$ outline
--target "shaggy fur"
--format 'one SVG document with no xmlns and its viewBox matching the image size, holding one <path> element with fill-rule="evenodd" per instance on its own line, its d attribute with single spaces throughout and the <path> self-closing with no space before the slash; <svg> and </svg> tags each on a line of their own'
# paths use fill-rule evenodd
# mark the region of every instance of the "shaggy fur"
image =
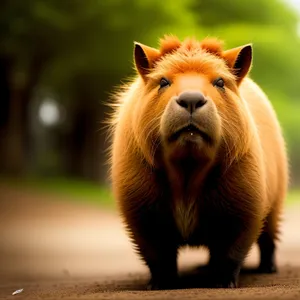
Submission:
<svg viewBox="0 0 300 300">
<path fill-rule="evenodd" d="M 110 119 L 110 131 L 112 136 L 111 159 L 111 175 L 113 190 L 129 234 L 138 252 L 149 268 L 151 274 L 150 289 L 176 288 L 177 270 L 177 253 L 181 246 L 206 246 L 210 252 L 209 270 L 211 287 L 236 287 L 241 266 L 252 245 L 257 241 L 261 254 L 259 270 L 263 272 L 275 272 L 275 241 L 278 235 L 278 223 L 288 184 L 288 167 L 284 141 L 276 115 L 266 95 L 247 75 L 251 67 L 252 55 L 252 45 L 247 45 L 224 51 L 220 41 L 212 38 L 199 41 L 189 38 L 181 42 L 175 36 L 165 36 L 160 43 L 160 49 L 155 49 L 135 42 L 134 60 L 138 76 L 115 95 L 114 112 Z M 166 78 L 171 84 L 160 87 L 161 78 Z M 224 87 L 215 85 L 218 78 L 224 80 Z M 191 122 L 196 125 L 191 129 L 186 126 Z M 195 110 L 188 111 L 194 104 Z"/>
</svg>

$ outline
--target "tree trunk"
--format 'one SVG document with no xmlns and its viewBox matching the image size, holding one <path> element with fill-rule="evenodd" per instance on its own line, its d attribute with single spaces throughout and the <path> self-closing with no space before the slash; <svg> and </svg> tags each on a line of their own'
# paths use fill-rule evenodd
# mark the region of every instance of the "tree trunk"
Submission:
<svg viewBox="0 0 300 300">
<path fill-rule="evenodd" d="M 6 83 L 7 97 L 6 102 L 8 102 L 8 108 L 4 118 L 1 134 L 2 143 L 1 144 L 1 170 L 6 173 L 13 175 L 21 175 L 25 173 L 27 166 L 26 167 L 27 158 L 30 152 L 29 130 L 28 117 L 28 105 L 35 87 L 37 83 L 45 61 L 40 56 L 33 56 L 33 58 L 26 73 L 26 80 L 21 82 L 16 79 L 16 74 L 12 64 L 6 72 Z"/>
<path fill-rule="evenodd" d="M 66 143 L 66 157 L 68 173 L 76 176 L 97 182 L 106 182 L 107 176 L 107 157 L 106 153 L 107 145 L 105 138 L 105 132 L 103 129 L 103 120 L 108 108 L 99 102 L 104 100 L 108 93 L 103 92 L 113 81 L 110 77 L 106 82 L 97 74 L 84 74 L 76 78 L 72 86 L 74 86 L 74 102 L 72 123 L 73 127 Z M 101 86 L 98 85 L 101 81 Z"/>
<path fill-rule="evenodd" d="M 15 89 L 11 91 L 9 114 L 9 118 L 4 135 L 4 139 L 5 143 L 4 148 L 4 172 L 14 175 L 21 175 L 25 170 L 25 144 L 26 140 L 25 138 L 26 134 L 27 122 L 26 114 L 27 110 L 26 103 L 23 99 L 22 90 L 20 89 Z"/>
<path fill-rule="evenodd" d="M 73 108 L 72 125 L 72 130 L 66 143 L 66 152 L 67 170 L 70 175 L 83 178 L 94 181 L 99 181 L 99 176 L 97 169 L 99 170 L 99 163 L 97 153 L 99 150 L 99 141 L 97 124 L 99 119 L 98 116 L 98 108 L 94 100 L 89 98 L 86 94 L 85 97 L 78 93 L 77 105 Z"/>
<path fill-rule="evenodd" d="M 10 119 L 11 103 L 11 99 L 10 78 L 13 65 L 13 61 L 9 56 L 2 55 L 0 58 L 0 97 L 1 101 L 0 118 L 0 172 L 6 171 L 7 167 L 7 157 L 8 131 Z"/>
</svg>

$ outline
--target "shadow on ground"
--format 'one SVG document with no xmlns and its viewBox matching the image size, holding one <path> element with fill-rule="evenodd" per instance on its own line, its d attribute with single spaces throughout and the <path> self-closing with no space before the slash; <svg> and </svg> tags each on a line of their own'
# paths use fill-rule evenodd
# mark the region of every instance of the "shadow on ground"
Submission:
<svg viewBox="0 0 300 300">
<path fill-rule="evenodd" d="M 239 280 L 239 288 L 243 288 L 272 287 L 279 286 L 288 288 L 288 286 L 299 286 L 299 293 L 300 291 L 300 283 L 299 281 L 300 267 L 284 266 L 286 267 L 281 268 L 278 273 L 270 274 L 259 274 L 255 268 L 242 268 Z M 112 279 L 100 283 L 96 282 L 88 286 L 84 286 L 80 294 L 93 293 L 102 293 L 105 291 L 123 292 L 138 291 L 142 292 L 147 290 L 146 289 L 149 277 L 144 274 L 129 274 L 127 278 L 117 279 L 110 278 Z M 207 270 L 206 266 L 199 266 L 199 267 L 182 271 L 180 274 L 179 284 L 177 290 L 196 289 L 217 290 L 213 289 L 207 288 Z"/>
</svg>

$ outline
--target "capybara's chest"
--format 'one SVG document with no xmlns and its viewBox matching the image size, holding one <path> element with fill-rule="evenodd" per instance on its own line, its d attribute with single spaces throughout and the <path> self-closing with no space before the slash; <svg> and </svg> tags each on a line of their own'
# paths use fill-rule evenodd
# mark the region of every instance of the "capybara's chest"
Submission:
<svg viewBox="0 0 300 300">
<path fill-rule="evenodd" d="M 188 198 L 175 199 L 171 199 L 171 207 L 170 216 L 173 220 L 174 228 L 177 232 L 181 244 L 185 245 L 185 244 L 193 246 L 204 245 L 208 246 L 217 241 L 230 239 L 231 234 L 238 230 L 242 230 L 239 220 L 241 219 L 238 213 L 235 215 L 229 212 L 222 202 L 223 199 L 217 199 L 219 198 L 212 199 L 208 196 L 203 196 L 194 199 Z"/>
</svg>

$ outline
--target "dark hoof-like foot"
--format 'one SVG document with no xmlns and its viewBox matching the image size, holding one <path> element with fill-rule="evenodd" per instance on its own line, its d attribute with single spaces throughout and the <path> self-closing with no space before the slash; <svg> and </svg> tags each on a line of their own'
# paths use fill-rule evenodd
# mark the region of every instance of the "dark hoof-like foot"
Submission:
<svg viewBox="0 0 300 300">
<path fill-rule="evenodd" d="M 268 274 L 277 273 L 277 268 L 275 264 L 273 263 L 269 263 L 267 264 L 260 264 L 260 266 L 258 268 L 258 272 L 264 274 Z"/>
<path fill-rule="evenodd" d="M 238 281 L 241 267 L 241 263 L 231 260 L 228 259 L 223 261 L 223 262 L 219 260 L 215 262 L 211 260 L 209 264 L 210 269 L 208 279 L 209 277 L 209 286 L 213 288 L 237 288 L 238 286 Z"/>
<path fill-rule="evenodd" d="M 177 279 L 169 280 L 155 280 L 151 279 L 147 286 L 147 290 L 166 290 L 177 289 L 178 287 L 178 281 Z"/>
<path fill-rule="evenodd" d="M 224 279 L 222 280 L 217 280 L 216 282 L 212 283 L 212 288 L 236 288 L 238 287 L 237 280 L 235 279 L 228 280 Z"/>
</svg>

